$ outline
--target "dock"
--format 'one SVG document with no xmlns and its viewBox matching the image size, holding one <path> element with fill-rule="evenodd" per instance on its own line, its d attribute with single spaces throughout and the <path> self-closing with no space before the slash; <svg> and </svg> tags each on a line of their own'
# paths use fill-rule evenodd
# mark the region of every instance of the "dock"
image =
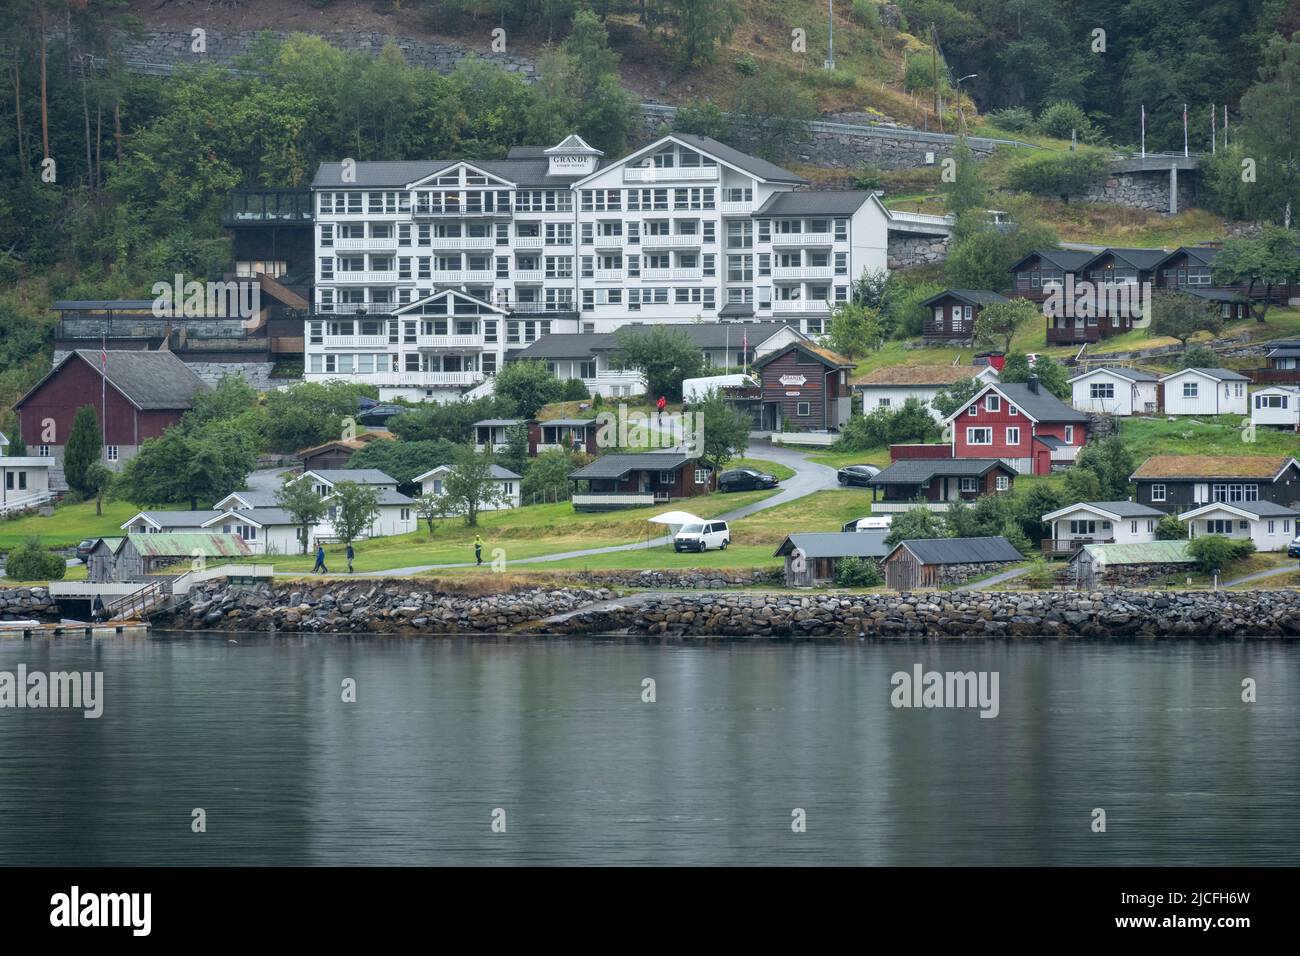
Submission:
<svg viewBox="0 0 1300 956">
<path fill-rule="evenodd" d="M 0 621 L 0 638 L 29 639 L 36 637 L 82 637 L 147 636 L 151 629 L 148 622 L 136 620 L 99 623 L 91 623 L 72 621 L 62 621 L 58 623 L 41 622 L 33 620 Z"/>
</svg>

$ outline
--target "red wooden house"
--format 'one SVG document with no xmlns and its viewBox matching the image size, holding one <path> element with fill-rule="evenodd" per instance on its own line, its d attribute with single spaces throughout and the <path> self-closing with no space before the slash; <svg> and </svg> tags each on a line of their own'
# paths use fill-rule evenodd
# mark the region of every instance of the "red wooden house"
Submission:
<svg viewBox="0 0 1300 956">
<path fill-rule="evenodd" d="M 803 340 L 759 358 L 753 365 L 760 376 L 762 393 L 761 428 L 780 432 L 787 426 L 796 431 L 824 431 L 836 429 L 851 416 L 851 392 L 848 379 L 856 363 L 825 348 Z"/>
<path fill-rule="evenodd" d="M 951 427 L 952 457 L 981 459 L 998 458 L 1012 466 L 1020 474 L 1047 475 L 1055 468 L 1067 468 L 1075 459 L 1088 438 L 1088 417 L 1040 387 L 1038 380 L 1032 377 L 1027 383 L 992 383 L 986 386 L 965 406 L 944 421 Z"/>
</svg>

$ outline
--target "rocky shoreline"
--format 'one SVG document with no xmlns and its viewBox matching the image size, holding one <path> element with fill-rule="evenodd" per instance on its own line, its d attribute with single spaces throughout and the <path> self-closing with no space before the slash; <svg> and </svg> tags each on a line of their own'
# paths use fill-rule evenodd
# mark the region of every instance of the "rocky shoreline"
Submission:
<svg viewBox="0 0 1300 956">
<path fill-rule="evenodd" d="M 621 595 L 605 587 L 530 588 L 495 594 L 448 593 L 433 583 L 415 580 L 330 582 L 312 586 L 299 583 L 236 587 L 218 581 L 194 590 L 189 604 L 154 620 L 159 629 L 388 634 L 510 633 L 524 635 L 630 634 L 692 637 L 833 638 L 1127 637 L 1300 637 L 1300 591 L 1159 591 L 1112 589 L 1092 591 L 875 593 L 723 591 L 640 592 Z"/>
</svg>

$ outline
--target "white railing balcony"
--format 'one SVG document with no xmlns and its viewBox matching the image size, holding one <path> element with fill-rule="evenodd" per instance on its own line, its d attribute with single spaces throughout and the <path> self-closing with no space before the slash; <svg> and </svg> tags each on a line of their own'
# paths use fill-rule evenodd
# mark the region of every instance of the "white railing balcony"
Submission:
<svg viewBox="0 0 1300 956">
<path fill-rule="evenodd" d="M 641 279 L 648 281 L 675 280 L 698 280 L 703 278 L 703 271 L 700 267 L 695 269 L 685 268 L 670 268 L 666 269 L 658 268 L 651 269 L 643 268 L 641 272 Z"/>
<path fill-rule="evenodd" d="M 622 235 L 596 235 L 594 238 L 594 245 L 599 248 L 623 248 L 626 238 Z"/>
<path fill-rule="evenodd" d="M 341 284 L 367 284 L 394 283 L 398 281 L 398 274 L 396 270 L 386 271 L 336 271 L 332 281 Z"/>
<path fill-rule="evenodd" d="M 542 236 L 517 236 L 512 239 L 510 244 L 513 248 L 520 249 L 539 249 L 543 248 L 544 240 Z"/>
<path fill-rule="evenodd" d="M 914 502 L 893 502 L 875 501 L 871 503 L 871 512 L 881 514 L 895 514 L 908 512 L 915 508 L 919 507 L 936 512 L 946 512 L 949 508 L 949 503 L 940 501 L 934 502 L 930 501 Z"/>
<path fill-rule="evenodd" d="M 363 303 L 341 302 L 330 305 L 325 304 L 319 305 L 319 311 L 323 313 L 344 314 L 366 314 L 383 315 L 390 314 L 398 305 L 391 303 L 379 303 L 369 302 Z"/>
<path fill-rule="evenodd" d="M 780 267 L 772 269 L 772 279 L 779 280 L 833 279 L 833 266 L 804 266 L 802 267 Z"/>
<path fill-rule="evenodd" d="M 462 335 L 450 334 L 418 334 L 416 343 L 418 348 L 451 349 L 480 349 L 483 345 L 483 338 L 481 334 Z"/>
<path fill-rule="evenodd" d="M 781 246 L 790 247 L 824 246 L 831 245 L 835 242 L 834 234 L 830 232 L 820 233 L 779 233 L 773 232 L 770 244 L 777 248 Z"/>
<path fill-rule="evenodd" d="M 717 166 L 701 166 L 699 167 L 673 167 L 669 168 L 649 167 L 632 167 L 624 169 L 623 182 L 654 183 L 665 183 L 679 181 L 716 181 L 719 175 Z"/>
<path fill-rule="evenodd" d="M 323 345 L 327 348 L 378 348 L 387 349 L 389 342 L 387 334 L 371 335 L 333 335 L 325 334 L 323 338 Z"/>
<path fill-rule="evenodd" d="M 831 304 L 828 300 L 808 299 L 796 299 L 794 300 L 776 300 L 771 303 L 771 310 L 776 313 L 819 313 L 823 314 L 831 312 Z"/>
<path fill-rule="evenodd" d="M 429 248 L 436 250 L 480 249 L 485 250 L 494 248 L 494 240 L 490 237 L 435 237 L 430 240 Z"/>
<path fill-rule="evenodd" d="M 391 372 L 359 373 L 354 376 L 354 380 L 360 383 L 384 387 L 427 387 L 442 386 L 447 387 L 464 386 L 476 384 L 484 379 L 483 372 L 435 372 L 389 371 Z"/>
<path fill-rule="evenodd" d="M 537 269 L 537 270 L 515 270 L 512 277 L 516 282 L 535 283 L 541 283 L 544 279 L 544 270 Z"/>
<path fill-rule="evenodd" d="M 754 211 L 755 205 L 753 201 L 741 201 L 733 202 L 723 201 L 718 205 L 722 215 L 749 215 Z"/>
<path fill-rule="evenodd" d="M 411 213 L 414 218 L 508 216 L 512 213 L 508 202 L 489 208 L 478 205 L 430 205 L 418 204 L 412 209 Z"/>
<path fill-rule="evenodd" d="M 397 240 L 395 236 L 387 238 L 334 238 L 333 243 L 333 248 L 339 251 L 389 251 L 397 248 Z"/>
<path fill-rule="evenodd" d="M 622 280 L 625 274 L 622 269 L 596 269 L 594 275 L 595 279 L 600 280 Z"/>
<path fill-rule="evenodd" d="M 462 281 L 469 283 L 477 283 L 492 282 L 495 278 L 495 274 L 494 270 L 489 269 L 485 270 L 465 270 L 462 274 Z"/>
<path fill-rule="evenodd" d="M 702 236 L 697 234 L 693 235 L 682 235 L 644 235 L 641 239 L 642 248 L 654 249 L 659 248 L 698 248 L 702 243 Z"/>
<path fill-rule="evenodd" d="M 1072 462 L 1076 460 L 1083 446 L 1073 445 L 1064 445 L 1052 449 L 1050 453 L 1050 460 L 1053 462 Z"/>
<path fill-rule="evenodd" d="M 554 303 L 534 302 L 527 301 L 523 302 L 517 302 L 512 305 L 508 306 L 511 312 L 529 314 L 544 314 L 549 313 L 572 312 L 576 308 L 571 300 L 565 300 Z"/>
<path fill-rule="evenodd" d="M 482 453 L 485 449 L 490 448 L 493 454 L 507 451 L 509 446 L 505 443 L 494 443 L 490 444 L 482 443 L 476 443 L 475 448 L 477 452 Z"/>
</svg>

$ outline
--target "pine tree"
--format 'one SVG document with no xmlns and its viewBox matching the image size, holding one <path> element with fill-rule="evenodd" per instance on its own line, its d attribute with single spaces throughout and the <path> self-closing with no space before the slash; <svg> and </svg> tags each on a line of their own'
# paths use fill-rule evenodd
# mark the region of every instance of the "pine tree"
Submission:
<svg viewBox="0 0 1300 956">
<path fill-rule="evenodd" d="M 77 409 L 65 449 L 63 466 L 68 485 L 80 495 L 87 496 L 96 490 L 88 483 L 88 474 L 91 466 L 100 461 L 102 448 L 100 427 L 95 409 L 87 404 Z"/>
</svg>

